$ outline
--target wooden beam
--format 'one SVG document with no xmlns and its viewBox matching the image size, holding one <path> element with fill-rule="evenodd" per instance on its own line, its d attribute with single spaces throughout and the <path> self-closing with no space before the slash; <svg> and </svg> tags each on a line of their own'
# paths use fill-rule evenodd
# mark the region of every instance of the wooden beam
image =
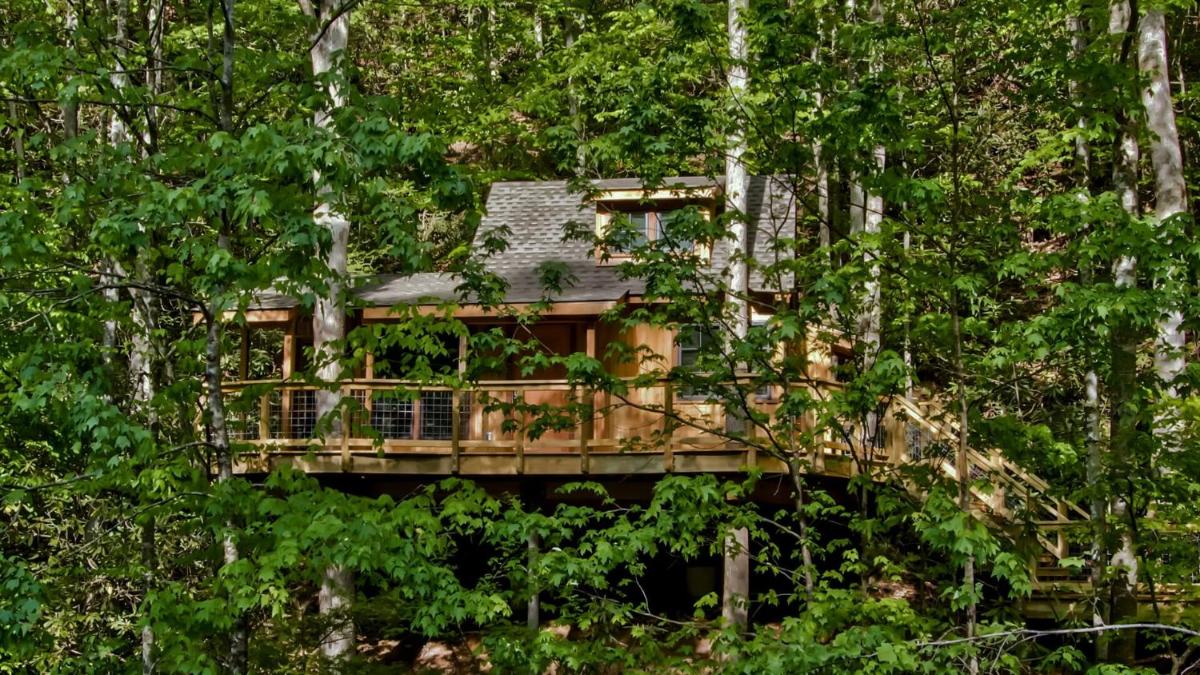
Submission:
<svg viewBox="0 0 1200 675">
<path fill-rule="evenodd" d="M 588 474 L 590 470 L 590 463 L 589 444 L 595 439 L 595 392 L 589 388 L 584 388 L 582 394 L 580 414 L 584 416 L 579 427 L 579 439 L 580 466 L 582 474 Z M 594 324 L 590 324 L 585 328 L 584 343 L 584 352 L 590 358 L 596 358 L 596 329 Z"/>
<path fill-rule="evenodd" d="M 452 393 L 452 409 L 451 413 L 452 421 L 451 441 L 452 473 L 458 473 L 461 465 L 460 457 L 461 429 L 462 419 L 461 412 L 462 392 L 457 386 Z M 457 368 L 460 382 L 466 372 L 468 339 L 468 335 L 460 335 L 458 343 Z"/>
<path fill-rule="evenodd" d="M 284 335 L 283 344 L 283 351 L 281 368 L 282 376 L 285 381 L 289 380 L 294 376 L 295 353 L 295 334 L 289 328 L 289 332 Z M 291 431 L 291 422 L 290 415 L 291 411 L 293 390 L 289 389 L 281 389 L 281 436 L 289 439 Z"/>
<path fill-rule="evenodd" d="M 509 303 L 500 308 L 485 308 L 478 305 L 452 305 L 428 303 L 415 305 L 416 311 L 423 315 L 440 315 L 448 313 L 456 318 L 506 318 L 514 311 L 528 311 L 534 303 Z M 606 301 L 576 301 L 555 303 L 539 311 L 538 316 L 543 317 L 574 316 L 594 316 L 614 308 L 617 304 L 616 299 Z M 391 307 L 367 307 L 362 310 L 362 318 L 364 322 L 377 321 L 395 321 L 403 318 Z"/>
<path fill-rule="evenodd" d="M 525 470 L 525 415 L 523 410 L 514 410 L 514 416 L 517 421 L 517 426 L 515 434 L 515 442 L 514 447 L 516 458 L 516 470 L 518 474 L 523 474 Z M 514 391 L 513 400 L 514 408 L 518 407 L 518 402 L 523 405 L 523 398 Z"/>
<path fill-rule="evenodd" d="M 281 369 L 283 380 L 290 380 L 294 373 L 296 338 L 294 334 L 290 332 L 284 335 L 283 342 L 283 349 Z"/>
<path fill-rule="evenodd" d="M 421 391 L 416 391 L 412 401 L 412 413 L 410 431 L 410 438 L 414 440 L 422 440 L 421 429 Z"/>
<path fill-rule="evenodd" d="M 265 441 L 270 438 L 270 392 L 261 395 L 259 399 L 259 408 L 258 435 L 259 439 Z"/>
<path fill-rule="evenodd" d="M 292 308 L 284 309 L 248 309 L 243 312 L 244 323 L 248 325 L 281 324 L 289 323 L 296 315 L 296 309 Z M 235 319 L 238 313 L 234 311 L 227 311 L 222 314 L 222 320 L 229 321 Z"/>
<path fill-rule="evenodd" d="M 349 406 L 345 399 L 350 395 L 347 387 L 343 386 L 340 391 L 341 397 L 340 405 L 342 406 L 341 412 L 340 437 L 341 465 L 342 471 L 350 471 L 352 466 L 352 461 L 349 444 L 352 431 L 350 425 L 351 418 L 350 417 Z"/>
<path fill-rule="evenodd" d="M 645 190 L 640 188 L 607 190 L 602 192 L 593 198 L 594 202 L 601 204 L 605 202 L 627 201 L 694 200 L 715 199 L 718 193 L 718 186 L 714 185 L 668 189 Z"/>
<path fill-rule="evenodd" d="M 664 471 L 673 472 L 675 468 L 673 434 L 674 428 L 672 417 L 674 410 L 674 388 L 672 382 L 666 381 L 663 386 L 664 413 L 662 421 L 662 431 L 665 442 L 664 449 Z"/>
</svg>

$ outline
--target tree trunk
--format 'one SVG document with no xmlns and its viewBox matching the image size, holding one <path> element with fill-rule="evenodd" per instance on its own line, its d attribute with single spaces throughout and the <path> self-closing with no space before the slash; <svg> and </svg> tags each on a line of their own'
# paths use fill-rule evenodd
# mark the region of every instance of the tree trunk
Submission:
<svg viewBox="0 0 1200 675">
<path fill-rule="evenodd" d="M 579 99 L 572 75 L 567 77 L 568 116 L 573 126 L 576 141 L 575 156 L 575 169 L 577 177 L 585 174 L 587 170 L 587 152 L 585 140 L 587 128 L 585 118 L 579 113 Z M 583 16 L 569 16 L 564 27 L 564 46 L 569 51 L 575 43 L 578 33 L 582 30 Z"/>
<path fill-rule="evenodd" d="M 340 393 L 335 386 L 344 378 L 341 358 L 346 332 L 346 309 L 343 294 L 346 277 L 349 222 L 337 209 L 332 188 L 318 174 L 313 177 L 319 200 L 314 213 L 314 221 L 328 233 L 331 243 L 327 250 L 317 252 L 325 261 L 327 292 L 318 296 L 313 313 L 313 340 L 317 363 L 316 378 L 325 385 L 316 393 L 316 416 L 328 425 L 325 444 L 337 443 L 346 431 L 335 412 L 340 402 Z M 319 611 L 331 621 L 330 635 L 322 644 L 322 655 L 331 660 L 344 660 L 354 651 L 355 628 L 350 612 L 353 599 L 353 571 L 332 565 L 325 572 L 319 599 Z M 341 0 L 325 0 L 319 3 L 317 18 L 318 32 L 310 54 L 314 78 L 340 69 L 339 61 L 345 57 L 348 44 L 349 13 Z M 346 103 L 341 81 L 335 78 L 329 83 L 329 106 L 317 112 L 313 121 L 319 127 L 333 132 L 332 111 Z"/>
<path fill-rule="evenodd" d="M 1136 378 L 1136 353 L 1138 336 L 1128 320 L 1120 319 L 1112 329 L 1113 340 L 1110 394 L 1111 401 L 1110 462 L 1115 477 L 1129 476 L 1128 452 L 1136 432 L 1136 413 L 1130 409 Z M 1119 525 L 1119 540 L 1110 560 L 1111 565 L 1122 570 L 1111 590 L 1109 621 L 1118 621 L 1125 617 L 1136 616 L 1137 555 L 1132 529 L 1128 525 L 1128 504 L 1125 492 L 1114 488 L 1110 502 L 1110 522 Z M 1114 152 L 1113 183 L 1123 208 L 1130 218 L 1139 218 L 1140 210 L 1137 189 L 1137 171 L 1139 152 L 1136 134 L 1127 111 L 1118 111 L 1122 129 Z M 1110 4 L 1109 33 L 1124 35 L 1121 59 L 1126 60 L 1134 16 L 1128 0 L 1116 0 Z M 1100 639 L 1097 650 L 1101 656 L 1131 661 L 1136 647 L 1135 631 L 1121 631 L 1110 639 Z M 1136 285 L 1136 260 L 1129 256 L 1121 256 L 1114 263 L 1113 278 L 1116 289 L 1133 289 Z M 1129 484 L 1127 478 L 1115 482 Z"/>
<path fill-rule="evenodd" d="M 954 364 L 957 389 L 957 396 L 959 423 L 959 433 L 956 451 L 956 467 L 959 507 L 969 519 L 971 513 L 972 499 L 970 488 L 971 478 L 968 456 L 969 422 L 969 407 L 966 390 L 966 374 L 963 353 L 963 342 L 958 295 L 956 291 L 952 295 L 951 317 L 954 346 Z M 965 632 L 968 640 L 975 636 L 977 622 L 975 592 L 975 557 L 973 553 L 968 555 L 963 564 L 963 585 L 971 596 L 965 611 Z M 973 651 L 969 657 L 968 672 L 972 675 L 977 675 L 979 665 L 977 656 Z"/>
<path fill-rule="evenodd" d="M 217 482 L 226 482 L 233 479 L 233 458 L 225 412 L 222 384 L 221 354 L 223 333 L 221 296 L 222 288 L 214 293 L 208 308 L 206 344 L 206 378 L 209 413 L 210 439 L 218 465 Z M 221 90 L 218 105 L 218 119 L 221 130 L 228 134 L 233 132 L 233 109 L 235 30 L 234 0 L 221 0 L 222 26 L 222 65 L 219 81 Z M 245 615 L 237 608 L 233 607 L 234 616 L 229 638 L 228 671 L 237 675 L 247 672 L 248 634 Z M 223 562 L 226 567 L 236 564 L 240 557 L 235 531 L 236 523 L 231 521 L 226 523 L 222 541 Z M 219 248 L 227 251 L 230 247 L 228 235 L 230 225 L 227 205 L 222 209 L 218 244 Z"/>
<path fill-rule="evenodd" d="M 1089 368 L 1084 377 L 1084 431 L 1087 456 L 1086 479 L 1090 494 L 1089 513 L 1093 531 L 1089 569 L 1093 591 L 1096 595 L 1092 621 L 1093 625 L 1098 626 L 1105 624 L 1105 612 L 1098 592 L 1102 585 L 1106 567 L 1106 526 L 1107 504 L 1104 498 L 1102 431 L 1101 426 L 1101 400 L 1098 374 L 1094 368 Z M 1075 139 L 1075 185 L 1078 199 L 1086 206 L 1091 200 L 1091 150 L 1085 135 L 1091 124 L 1082 114 L 1076 122 L 1077 135 Z M 1067 27 L 1071 37 L 1072 58 L 1077 61 L 1083 58 L 1087 43 L 1084 20 L 1076 15 L 1068 18 Z M 1072 103 L 1078 107 L 1082 104 L 1081 83 L 1073 79 L 1068 85 Z M 1093 281 L 1092 269 L 1084 267 L 1080 272 L 1083 285 L 1091 285 Z"/>
<path fill-rule="evenodd" d="M 1138 23 L 1138 69 L 1149 85 L 1142 90 L 1142 102 L 1145 110 L 1155 188 L 1155 217 L 1161 223 L 1186 212 L 1186 187 L 1183 175 L 1183 163 L 1170 86 L 1165 15 L 1161 9 L 1150 8 Z M 1154 362 L 1156 375 L 1164 387 L 1164 394 L 1169 399 L 1177 398 L 1175 382 L 1185 369 L 1183 319 L 1182 313 L 1177 306 L 1171 306 L 1158 321 Z M 1167 448 L 1178 448 L 1179 425 L 1168 419 L 1156 421 L 1156 431 Z M 1173 269 L 1167 276 L 1176 277 L 1179 273 Z"/>
<path fill-rule="evenodd" d="M 823 156 L 823 146 L 820 140 L 814 140 L 812 146 L 814 170 L 815 189 L 817 198 L 818 240 L 821 249 L 827 249 L 831 244 L 829 190 L 829 175 L 827 158 Z M 813 47 L 811 58 L 814 64 L 819 66 L 822 62 L 822 49 L 824 45 L 824 33 L 820 16 L 818 16 L 818 35 L 817 44 Z M 824 107 L 824 92 L 819 86 L 814 94 L 815 108 L 819 111 Z"/>
<path fill-rule="evenodd" d="M 864 353 L 863 372 L 870 371 L 875 365 L 881 346 L 882 313 L 880 279 L 881 269 L 878 242 L 872 242 L 868 250 L 869 259 L 865 261 L 868 272 L 864 287 L 864 299 L 858 323 L 858 330 Z M 859 182 L 862 201 L 862 222 L 863 234 L 868 238 L 879 239 L 883 217 L 884 201 L 881 193 L 865 190 Z M 864 446 L 868 453 L 878 445 L 878 414 L 873 410 L 866 415 L 866 442 Z M 877 179 L 886 168 L 886 148 L 881 144 L 876 144 L 872 152 L 873 171 Z M 873 0 L 869 10 L 871 22 L 878 27 L 882 25 L 884 18 L 881 0 Z M 873 74 L 877 74 L 882 66 L 879 55 L 873 54 L 870 69 Z"/>
<path fill-rule="evenodd" d="M 531 630 L 537 630 L 540 625 L 540 596 L 535 587 L 531 592 L 527 604 L 527 627 Z M 539 535 L 535 532 L 528 534 L 527 543 L 527 560 L 528 572 L 532 578 L 538 558 L 541 544 Z"/>
<path fill-rule="evenodd" d="M 725 196 L 727 212 L 730 216 L 732 247 L 728 273 L 727 301 L 732 309 L 732 340 L 744 340 L 749 329 L 748 280 L 748 221 L 747 217 L 748 175 L 744 159 L 747 149 L 741 109 L 745 104 L 748 75 L 746 30 L 742 15 L 748 8 L 748 0 L 728 0 L 728 42 L 730 62 L 727 74 L 728 92 L 733 102 L 731 112 L 736 118 L 730 130 L 727 146 Z M 729 624 L 741 627 L 746 624 L 749 593 L 749 534 L 746 528 L 736 528 L 728 534 L 725 543 L 722 615 Z"/>
<path fill-rule="evenodd" d="M 217 483 L 233 480 L 233 460 L 226 418 L 222 388 L 221 354 L 222 328 L 220 319 L 223 309 L 216 300 L 209 304 L 207 321 L 205 377 L 209 416 L 210 441 L 217 461 Z M 239 611 L 229 637 L 229 651 L 227 667 L 231 673 L 246 673 L 247 637 L 244 620 Z M 239 553 L 232 523 L 227 523 L 222 539 L 223 562 L 225 566 L 234 565 L 239 559 Z"/>
<path fill-rule="evenodd" d="M 540 13 L 535 10 L 533 18 L 533 35 L 535 47 L 535 55 L 537 59 L 543 58 L 545 46 L 544 29 L 544 22 Z"/>
<path fill-rule="evenodd" d="M 328 659 L 346 659 L 353 652 L 355 645 L 355 635 L 353 621 L 349 614 L 354 596 L 354 570 L 335 565 L 328 565 L 324 571 L 318 597 L 319 612 L 328 623 L 328 631 L 321 645 L 321 653 Z"/>
<path fill-rule="evenodd" d="M 793 486 L 794 506 L 799 521 L 802 570 L 806 596 L 808 600 L 812 600 L 815 589 L 815 571 L 809 539 L 809 527 L 806 510 L 806 498 L 802 467 L 793 448 L 792 455 L 788 463 L 789 473 Z"/>
<path fill-rule="evenodd" d="M 63 117 L 64 137 L 69 140 L 74 139 L 78 136 L 79 113 L 78 100 L 77 96 L 73 94 L 63 102 Z M 66 2 L 64 8 L 64 27 L 66 34 L 66 45 L 68 51 L 72 51 L 76 48 L 75 35 L 78 29 L 79 21 L 74 2 Z"/>
</svg>

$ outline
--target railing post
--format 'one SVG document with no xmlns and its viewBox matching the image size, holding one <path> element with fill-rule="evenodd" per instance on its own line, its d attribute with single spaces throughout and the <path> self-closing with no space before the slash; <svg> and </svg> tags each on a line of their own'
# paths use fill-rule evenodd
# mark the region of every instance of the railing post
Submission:
<svg viewBox="0 0 1200 675">
<path fill-rule="evenodd" d="M 281 389 L 281 411 L 280 430 L 281 438 L 291 439 L 291 419 L 292 397 L 294 391 L 286 387 L 291 380 L 295 362 L 295 336 L 293 332 L 294 328 L 289 328 L 283 339 L 283 356 L 281 373 L 284 385 Z"/>
<path fill-rule="evenodd" d="M 814 430 L 813 439 L 814 439 L 813 448 L 814 456 L 812 462 L 812 469 L 814 473 L 821 474 L 825 473 L 825 456 L 826 444 L 828 441 L 828 429 L 818 430 L 818 426 L 815 414 L 809 410 L 806 414 L 813 414 L 812 423 L 810 429 Z"/>
<path fill-rule="evenodd" d="M 412 415 L 410 435 L 413 441 L 421 439 L 421 393 L 418 388 L 412 400 Z"/>
<path fill-rule="evenodd" d="M 351 471 L 350 439 L 351 431 L 350 423 L 351 421 L 350 408 L 346 399 L 349 397 L 349 389 L 344 384 L 340 389 L 341 399 L 340 403 L 341 407 L 341 431 L 340 435 L 341 455 L 341 467 L 342 471 Z"/>
<path fill-rule="evenodd" d="M 451 448 L 451 472 L 457 474 L 461 468 L 461 449 L 460 445 L 461 439 L 462 415 L 461 411 L 462 393 L 460 386 L 455 386 L 452 395 L 452 423 Z M 457 370 L 460 384 L 466 372 L 467 364 L 468 335 L 459 335 L 457 359 Z"/>
<path fill-rule="evenodd" d="M 887 437 L 888 460 L 894 467 L 903 463 L 905 451 L 905 435 L 903 431 L 904 426 L 899 417 L 891 412 L 891 405 L 883 414 L 882 427 Z"/>
<path fill-rule="evenodd" d="M 577 400 L 580 404 L 578 408 L 582 416 L 578 429 L 578 437 L 581 467 L 581 471 L 584 475 L 590 472 L 590 443 L 595 437 L 594 419 L 595 411 L 595 393 L 589 389 L 584 389 L 582 396 Z"/>
<path fill-rule="evenodd" d="M 453 388 L 451 403 L 452 407 L 451 416 L 452 420 L 451 441 L 451 473 L 458 473 L 460 469 L 461 405 L 461 390 L 457 387 Z"/>
<path fill-rule="evenodd" d="M 611 399 L 611 392 L 606 389 L 601 394 L 601 398 L 600 407 L 602 411 L 601 421 L 602 429 L 600 437 L 605 439 L 609 439 L 613 438 L 613 429 L 611 413 L 612 412 Z"/>
<path fill-rule="evenodd" d="M 673 383 L 668 380 L 663 383 L 663 406 L 664 410 L 662 431 L 664 440 L 664 469 L 668 472 L 673 472 L 675 467 L 674 456 L 674 444 L 673 440 L 674 424 L 672 418 L 674 411 L 674 390 Z"/>
<path fill-rule="evenodd" d="M 270 391 L 261 395 L 259 401 L 259 412 L 258 435 L 260 441 L 266 441 L 270 439 Z"/>
<path fill-rule="evenodd" d="M 514 441 L 514 446 L 516 457 L 516 472 L 523 475 L 525 468 L 525 449 L 524 445 L 525 435 L 525 414 L 522 408 L 523 404 L 523 396 L 514 390 L 512 397 L 514 410 L 514 419 L 517 423 Z"/>
<path fill-rule="evenodd" d="M 291 439 L 291 417 L 292 397 L 295 390 L 285 387 L 280 390 L 281 396 L 281 415 L 280 426 L 282 439 Z"/>
</svg>

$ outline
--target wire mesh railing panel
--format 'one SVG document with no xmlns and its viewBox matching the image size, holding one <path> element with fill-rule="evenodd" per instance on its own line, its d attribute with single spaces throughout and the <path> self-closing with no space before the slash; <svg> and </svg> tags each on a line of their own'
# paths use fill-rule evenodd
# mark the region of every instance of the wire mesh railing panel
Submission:
<svg viewBox="0 0 1200 675">
<path fill-rule="evenodd" d="M 410 394 L 392 391 L 372 391 L 369 426 L 385 440 L 408 440 L 413 438 L 414 405 Z"/>
<path fill-rule="evenodd" d="M 289 438 L 296 439 L 302 439 L 311 438 L 315 429 L 317 418 L 316 392 L 312 390 L 295 390 L 290 392 L 291 400 L 291 406 L 289 416 Z"/>
<path fill-rule="evenodd" d="M 427 391 L 420 394 L 420 437 L 425 440 L 451 440 L 453 433 L 453 396 L 451 391 Z"/>
</svg>

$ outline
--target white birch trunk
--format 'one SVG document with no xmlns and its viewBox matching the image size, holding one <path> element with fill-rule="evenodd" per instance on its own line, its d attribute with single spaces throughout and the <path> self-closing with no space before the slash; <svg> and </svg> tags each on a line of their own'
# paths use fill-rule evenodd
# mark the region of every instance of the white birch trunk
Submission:
<svg viewBox="0 0 1200 675">
<path fill-rule="evenodd" d="M 864 353 L 864 372 L 872 369 L 878 357 L 881 345 L 882 312 L 880 279 L 881 269 L 878 243 L 873 243 L 867 253 L 868 259 L 864 261 L 868 271 L 864 286 L 863 306 L 859 316 L 858 330 Z M 883 218 L 884 202 L 882 195 L 865 189 L 860 182 L 859 187 L 862 200 L 862 232 L 867 238 L 878 239 Z M 872 169 L 877 177 L 886 169 L 886 148 L 881 144 L 876 144 L 872 152 Z M 865 447 L 875 447 L 877 443 L 878 416 L 872 411 L 867 416 Z M 878 25 L 883 24 L 884 16 L 880 0 L 873 0 L 869 8 L 871 23 Z M 873 54 L 870 69 L 873 74 L 878 73 L 882 66 L 879 55 Z"/>
<path fill-rule="evenodd" d="M 1114 466 L 1121 467 L 1135 420 L 1125 408 L 1133 391 L 1136 375 L 1136 338 L 1128 326 L 1115 326 L 1114 331 L 1113 360 L 1112 413 L 1110 440 Z M 1128 503 L 1119 491 L 1110 500 L 1110 522 L 1120 526 L 1120 540 L 1108 563 L 1122 572 L 1113 592 L 1111 620 L 1119 620 L 1137 612 L 1136 587 L 1138 576 L 1138 563 L 1134 538 L 1128 523 Z M 1122 207 L 1131 219 L 1140 217 L 1140 206 L 1137 191 L 1137 174 L 1140 151 L 1135 132 L 1126 112 L 1115 150 L 1113 168 L 1113 183 Z M 1109 34 L 1127 36 L 1132 20 L 1132 9 L 1128 0 L 1115 0 L 1109 4 Z M 1114 285 L 1119 289 L 1129 289 L 1136 286 L 1137 261 L 1131 256 L 1121 256 L 1115 261 L 1113 272 Z M 1118 651 L 1132 656 L 1134 641 L 1131 633 L 1119 636 L 1113 640 Z M 1109 641 L 1102 640 L 1097 650 L 1106 657 Z"/>
<path fill-rule="evenodd" d="M 1085 443 L 1087 455 L 1086 480 L 1092 494 L 1089 503 L 1089 513 L 1093 528 L 1090 573 L 1094 590 L 1101 587 L 1104 574 L 1106 550 L 1105 538 L 1106 502 L 1102 496 L 1103 474 L 1103 457 L 1101 443 L 1101 402 L 1099 376 L 1094 368 L 1089 368 L 1084 375 L 1084 413 Z M 1085 135 L 1090 125 L 1087 119 L 1082 115 L 1076 120 L 1075 163 L 1077 197 L 1084 206 L 1091 202 L 1090 183 L 1091 150 Z M 1070 16 L 1066 22 L 1071 38 L 1072 59 L 1077 61 L 1083 58 L 1087 43 L 1084 21 L 1079 16 Z M 1072 103 L 1078 106 L 1083 102 L 1079 82 L 1073 79 L 1068 86 Z M 1097 602 L 1093 610 L 1092 623 L 1097 626 L 1104 624 L 1106 618 Z M 1092 283 L 1092 269 L 1081 269 L 1081 277 L 1086 285 Z"/>
<path fill-rule="evenodd" d="M 313 178 L 319 199 L 314 215 L 315 222 L 328 232 L 332 244 L 323 256 L 327 271 L 325 280 L 328 291 L 318 297 L 313 314 L 314 349 L 317 361 L 316 379 L 328 385 L 340 382 L 343 376 L 341 361 L 341 346 L 346 334 L 346 310 L 343 293 L 347 275 L 347 254 L 350 222 L 337 210 L 332 189 L 318 174 Z M 346 659 L 354 649 L 355 627 L 349 613 L 353 598 L 353 571 L 332 564 L 324 573 L 319 595 L 319 611 L 330 623 L 330 631 L 321 644 L 322 655 L 331 660 Z M 345 56 L 349 33 L 349 8 L 340 0 L 325 0 L 320 2 L 317 15 L 318 33 L 310 54 L 314 78 L 334 71 Z M 342 434 L 347 432 L 333 414 L 340 400 L 338 390 L 319 389 L 316 396 L 316 413 L 319 419 L 328 419 L 330 432 L 326 436 L 326 443 L 340 440 Z M 329 85 L 329 107 L 316 112 L 314 122 L 320 128 L 332 130 L 332 111 L 346 103 L 342 83 L 335 78 Z"/>
<path fill-rule="evenodd" d="M 535 11 L 533 18 L 533 34 L 535 46 L 535 55 L 538 60 L 544 57 L 544 23 L 541 14 Z"/>
<path fill-rule="evenodd" d="M 1163 10 L 1150 8 L 1138 24 L 1138 69 L 1149 83 L 1142 93 L 1142 102 L 1145 110 L 1155 188 L 1155 217 L 1160 223 L 1187 211 L 1187 205 L 1182 156 L 1171 92 L 1168 67 L 1166 23 Z M 1176 397 L 1175 381 L 1182 373 L 1185 367 L 1182 313 L 1177 307 L 1169 307 L 1158 323 L 1154 362 L 1156 374 L 1164 386 L 1167 397 Z M 1179 447 L 1173 437 L 1179 430 L 1177 425 L 1159 419 L 1156 430 L 1170 447 Z M 1173 271 L 1168 275 L 1174 277 L 1177 273 Z"/>
<path fill-rule="evenodd" d="M 72 95 L 63 102 L 63 115 L 64 137 L 69 140 L 78 137 L 79 109 L 77 95 Z M 78 29 L 78 16 L 74 3 L 66 2 L 64 9 L 64 27 L 67 34 L 66 44 L 68 51 L 73 51 L 75 47 L 75 34 Z"/>
<path fill-rule="evenodd" d="M 730 62 L 727 74 L 727 85 L 737 119 L 730 132 L 727 145 L 725 196 L 727 213 L 730 217 L 732 248 L 728 272 L 727 301 L 731 307 L 732 340 L 744 340 L 749 329 L 748 236 L 747 206 L 748 202 L 748 172 L 745 164 L 746 142 L 741 110 L 745 105 L 748 77 L 748 58 L 746 29 L 742 15 L 748 8 L 748 0 L 728 0 L 728 42 Z M 746 528 L 738 528 L 730 532 L 725 542 L 722 609 L 723 619 L 732 625 L 745 626 L 748 616 L 749 580 L 749 536 Z"/>
</svg>

